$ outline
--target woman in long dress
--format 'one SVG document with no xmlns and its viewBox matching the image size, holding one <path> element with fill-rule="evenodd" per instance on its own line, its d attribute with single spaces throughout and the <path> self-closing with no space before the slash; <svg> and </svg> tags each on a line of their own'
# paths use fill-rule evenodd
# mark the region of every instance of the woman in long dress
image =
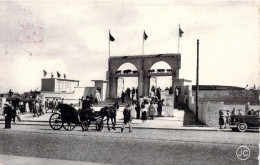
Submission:
<svg viewBox="0 0 260 165">
<path fill-rule="evenodd" d="M 25 104 L 25 112 L 28 113 L 30 112 L 29 105 L 29 103 L 27 101 Z"/>
<path fill-rule="evenodd" d="M 224 123 L 224 115 L 222 107 L 219 111 L 219 123 L 220 129 L 223 129 Z"/>
<path fill-rule="evenodd" d="M 132 118 L 136 118 L 136 112 L 135 107 L 136 107 L 135 103 L 132 103 L 131 105 L 130 103 L 131 115 Z"/>
</svg>

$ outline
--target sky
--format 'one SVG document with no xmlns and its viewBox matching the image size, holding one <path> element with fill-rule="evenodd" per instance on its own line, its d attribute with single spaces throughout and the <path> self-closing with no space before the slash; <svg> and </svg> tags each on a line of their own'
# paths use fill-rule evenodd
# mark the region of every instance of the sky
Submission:
<svg viewBox="0 0 260 165">
<path fill-rule="evenodd" d="M 197 38 L 200 42 L 200 56 L 199 84 L 204 85 L 226 85 L 244 87 L 248 84 L 250 86 L 260 86 L 259 25 L 260 3 L 255 1 L 213 1 L 209 2 L 203 1 L 169 1 L 165 0 L 159 1 L 140 1 L 136 2 L 128 1 L 106 1 L 54 1 L 16 1 L 0 2 L 0 93 L 7 92 L 11 89 L 16 92 L 23 92 L 41 88 L 41 79 L 43 75 L 43 69 L 48 72 L 47 77 L 50 77 L 51 72 L 56 76 L 57 71 L 62 74 L 66 74 L 68 79 L 80 80 L 80 86 L 93 86 L 92 80 L 105 80 L 108 66 L 109 49 L 108 34 L 110 29 L 115 41 L 110 43 L 111 56 L 142 55 L 143 33 L 144 29 L 148 37 L 144 44 L 144 55 L 170 53 L 178 53 L 178 29 L 179 24 L 184 33 L 180 41 L 181 65 L 180 78 L 191 80 L 194 85 L 196 81 L 196 72 Z"/>
</svg>

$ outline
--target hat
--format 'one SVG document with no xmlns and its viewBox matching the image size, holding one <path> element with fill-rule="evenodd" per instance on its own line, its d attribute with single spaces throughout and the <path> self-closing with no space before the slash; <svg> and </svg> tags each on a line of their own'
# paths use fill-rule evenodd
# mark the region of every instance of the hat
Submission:
<svg viewBox="0 0 260 165">
<path fill-rule="evenodd" d="M 5 102 L 4 105 L 9 105 L 9 102 Z"/>
</svg>

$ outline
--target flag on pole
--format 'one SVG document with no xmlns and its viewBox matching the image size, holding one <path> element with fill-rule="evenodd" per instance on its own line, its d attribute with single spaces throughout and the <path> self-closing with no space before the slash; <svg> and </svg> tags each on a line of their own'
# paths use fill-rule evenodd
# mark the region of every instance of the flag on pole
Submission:
<svg viewBox="0 0 260 165">
<path fill-rule="evenodd" d="M 184 33 L 179 26 L 179 37 L 182 37 L 183 32 Z"/>
<path fill-rule="evenodd" d="M 109 33 L 109 37 L 110 41 L 114 42 L 115 41 L 114 37 L 110 34 L 110 31 Z"/>
<path fill-rule="evenodd" d="M 147 35 L 144 30 L 143 38 L 145 41 L 148 37 Z"/>
<path fill-rule="evenodd" d="M 60 78 L 60 76 L 61 76 L 59 72 L 57 70 L 57 77 Z"/>
<path fill-rule="evenodd" d="M 44 77 L 48 74 L 47 73 L 44 69 L 43 71 Z"/>
</svg>

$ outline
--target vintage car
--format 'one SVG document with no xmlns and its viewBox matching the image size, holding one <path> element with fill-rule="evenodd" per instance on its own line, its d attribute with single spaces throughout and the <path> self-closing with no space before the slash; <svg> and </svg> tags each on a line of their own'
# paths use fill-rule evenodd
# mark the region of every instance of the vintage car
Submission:
<svg viewBox="0 0 260 165">
<path fill-rule="evenodd" d="M 233 115 L 235 116 L 230 116 L 230 127 L 232 130 L 233 131 L 237 131 L 244 132 L 248 130 L 249 129 L 259 129 L 260 121 L 259 123 L 260 117 L 259 115 Z"/>
</svg>

